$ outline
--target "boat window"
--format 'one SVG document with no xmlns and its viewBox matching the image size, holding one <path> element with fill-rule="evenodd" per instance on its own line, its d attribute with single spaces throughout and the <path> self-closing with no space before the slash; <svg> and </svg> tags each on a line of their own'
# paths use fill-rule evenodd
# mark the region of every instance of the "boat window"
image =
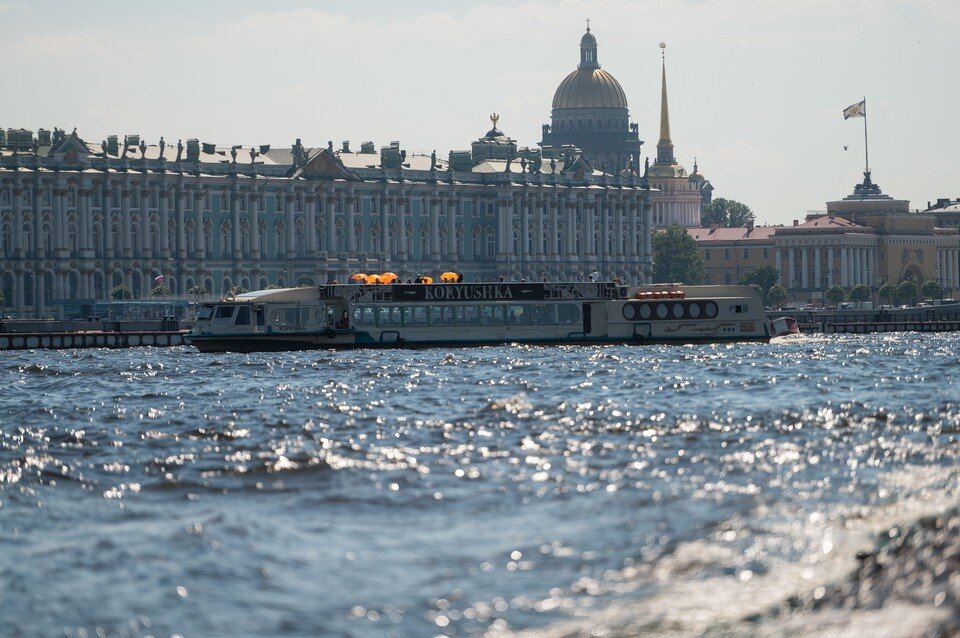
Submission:
<svg viewBox="0 0 960 638">
<path fill-rule="evenodd" d="M 684 313 L 684 308 L 683 304 L 679 303 L 675 303 L 672 308 L 673 316 L 678 319 L 682 318 Z"/>
<path fill-rule="evenodd" d="M 389 308 L 390 316 L 390 325 L 395 326 L 401 326 L 402 324 L 401 308 L 397 306 L 392 306 Z"/>
<path fill-rule="evenodd" d="M 256 326 L 265 326 L 265 315 L 264 308 L 261 306 L 255 308 Z"/>
<path fill-rule="evenodd" d="M 197 318 L 203 320 L 210 319 L 213 315 L 214 311 L 214 307 L 205 305 L 199 308 Z"/>
<path fill-rule="evenodd" d="M 667 305 L 663 303 L 659 303 L 656 307 L 656 314 L 659 319 L 665 319 L 668 314 L 668 310 Z"/>
<path fill-rule="evenodd" d="M 413 309 L 413 320 L 412 325 L 419 326 L 427 326 L 427 308 L 423 306 L 414 306 Z"/>
<path fill-rule="evenodd" d="M 220 319 L 229 318 L 233 316 L 234 311 L 236 307 L 232 305 L 224 305 L 217 307 L 215 317 L 216 319 Z"/>
<path fill-rule="evenodd" d="M 354 307 L 352 314 L 352 322 L 354 325 L 361 324 L 361 309 L 358 307 Z"/>
<path fill-rule="evenodd" d="M 580 310 L 576 304 L 559 304 L 557 307 L 559 322 L 561 324 L 569 325 L 579 323 L 580 319 Z"/>
<path fill-rule="evenodd" d="M 239 306 L 234 322 L 234 325 L 239 326 L 246 326 L 250 325 L 250 310 L 248 306 Z"/>
<path fill-rule="evenodd" d="M 376 325 L 376 308 L 374 307 L 366 306 L 362 308 L 362 324 L 371 326 Z"/>
<path fill-rule="evenodd" d="M 508 324 L 515 325 L 529 325 L 530 321 L 529 315 L 525 311 L 525 307 L 521 305 L 511 305 L 507 307 L 506 318 Z"/>
<path fill-rule="evenodd" d="M 492 316 L 491 323 L 498 325 L 501 325 L 505 323 L 504 312 L 504 306 L 492 306 Z"/>
<path fill-rule="evenodd" d="M 449 305 L 436 308 L 436 310 L 439 310 L 440 320 L 441 325 L 449 326 L 454 325 L 454 307 Z"/>
<path fill-rule="evenodd" d="M 546 304 L 534 304 L 527 307 L 529 312 L 531 323 L 537 325 L 550 325 L 556 323 L 556 319 L 555 306 Z"/>
<path fill-rule="evenodd" d="M 463 325 L 475 326 L 480 324 L 480 315 L 478 307 L 472 305 L 463 307 Z"/>
</svg>

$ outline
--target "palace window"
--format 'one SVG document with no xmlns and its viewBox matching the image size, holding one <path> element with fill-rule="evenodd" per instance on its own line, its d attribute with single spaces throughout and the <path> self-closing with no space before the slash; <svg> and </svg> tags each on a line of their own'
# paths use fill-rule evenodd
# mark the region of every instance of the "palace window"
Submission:
<svg viewBox="0 0 960 638">
<path fill-rule="evenodd" d="M 724 249 L 723 255 L 723 259 L 725 260 L 729 260 L 730 258 L 730 250 L 728 249 Z"/>
<path fill-rule="evenodd" d="M 762 251 L 762 255 L 763 259 L 768 259 L 769 257 L 769 249 L 767 248 L 763 248 Z"/>
<path fill-rule="evenodd" d="M 704 252 L 704 260 L 707 261 L 711 260 L 711 250 L 707 248 Z"/>
<path fill-rule="evenodd" d="M 747 248 L 744 248 L 742 253 L 743 259 L 748 259 L 749 257 L 749 252 Z"/>
</svg>

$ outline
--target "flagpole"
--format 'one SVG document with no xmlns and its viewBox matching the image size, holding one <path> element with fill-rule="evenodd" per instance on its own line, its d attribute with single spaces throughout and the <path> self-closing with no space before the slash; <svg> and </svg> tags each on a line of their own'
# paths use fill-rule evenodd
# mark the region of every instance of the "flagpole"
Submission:
<svg viewBox="0 0 960 638">
<path fill-rule="evenodd" d="M 865 147 L 865 153 L 866 173 L 869 174 L 869 155 L 868 148 L 867 125 L 867 112 L 865 104 L 866 100 L 865 95 L 863 101 L 864 107 L 863 111 L 864 117 L 864 125 Z"/>
</svg>

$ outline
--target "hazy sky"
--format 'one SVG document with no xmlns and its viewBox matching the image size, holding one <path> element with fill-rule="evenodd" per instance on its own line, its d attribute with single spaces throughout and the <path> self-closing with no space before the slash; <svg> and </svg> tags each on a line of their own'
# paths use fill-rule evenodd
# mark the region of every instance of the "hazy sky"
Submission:
<svg viewBox="0 0 960 638">
<path fill-rule="evenodd" d="M 863 120 L 842 120 L 841 109 L 867 96 L 872 175 L 885 191 L 921 207 L 937 197 L 960 197 L 960 71 L 960 3 L 953 0 L 871 1 L 820 0 L 584 1 L 399 2 L 395 0 L 355 2 L 256 1 L 54 2 L 0 0 L 1 127 L 73 129 L 92 142 L 111 134 L 139 133 L 153 143 L 194 137 L 219 144 L 291 144 L 297 136 L 310 146 L 372 140 L 379 146 L 395 139 L 410 151 L 465 149 L 489 128 L 488 113 L 500 113 L 500 128 L 523 145 L 536 145 L 556 87 L 578 62 L 578 43 L 588 16 L 599 44 L 598 61 L 623 85 L 647 155 L 655 155 L 659 119 L 660 40 L 666 41 L 672 132 L 678 158 L 690 170 L 695 155 L 718 195 L 745 201 L 764 223 L 785 223 L 850 192 L 863 168 Z"/>
</svg>

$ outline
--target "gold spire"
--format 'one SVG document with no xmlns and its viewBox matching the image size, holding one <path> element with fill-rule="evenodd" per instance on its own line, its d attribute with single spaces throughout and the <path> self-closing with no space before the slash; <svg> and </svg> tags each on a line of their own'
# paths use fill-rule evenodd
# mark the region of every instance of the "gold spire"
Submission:
<svg viewBox="0 0 960 638">
<path fill-rule="evenodd" d="M 665 42 L 660 42 L 660 46 L 662 55 L 662 72 L 661 105 L 660 132 L 660 139 L 657 145 L 658 153 L 657 162 L 674 163 L 673 148 L 670 131 L 665 65 L 665 50 L 666 46 Z"/>
</svg>

